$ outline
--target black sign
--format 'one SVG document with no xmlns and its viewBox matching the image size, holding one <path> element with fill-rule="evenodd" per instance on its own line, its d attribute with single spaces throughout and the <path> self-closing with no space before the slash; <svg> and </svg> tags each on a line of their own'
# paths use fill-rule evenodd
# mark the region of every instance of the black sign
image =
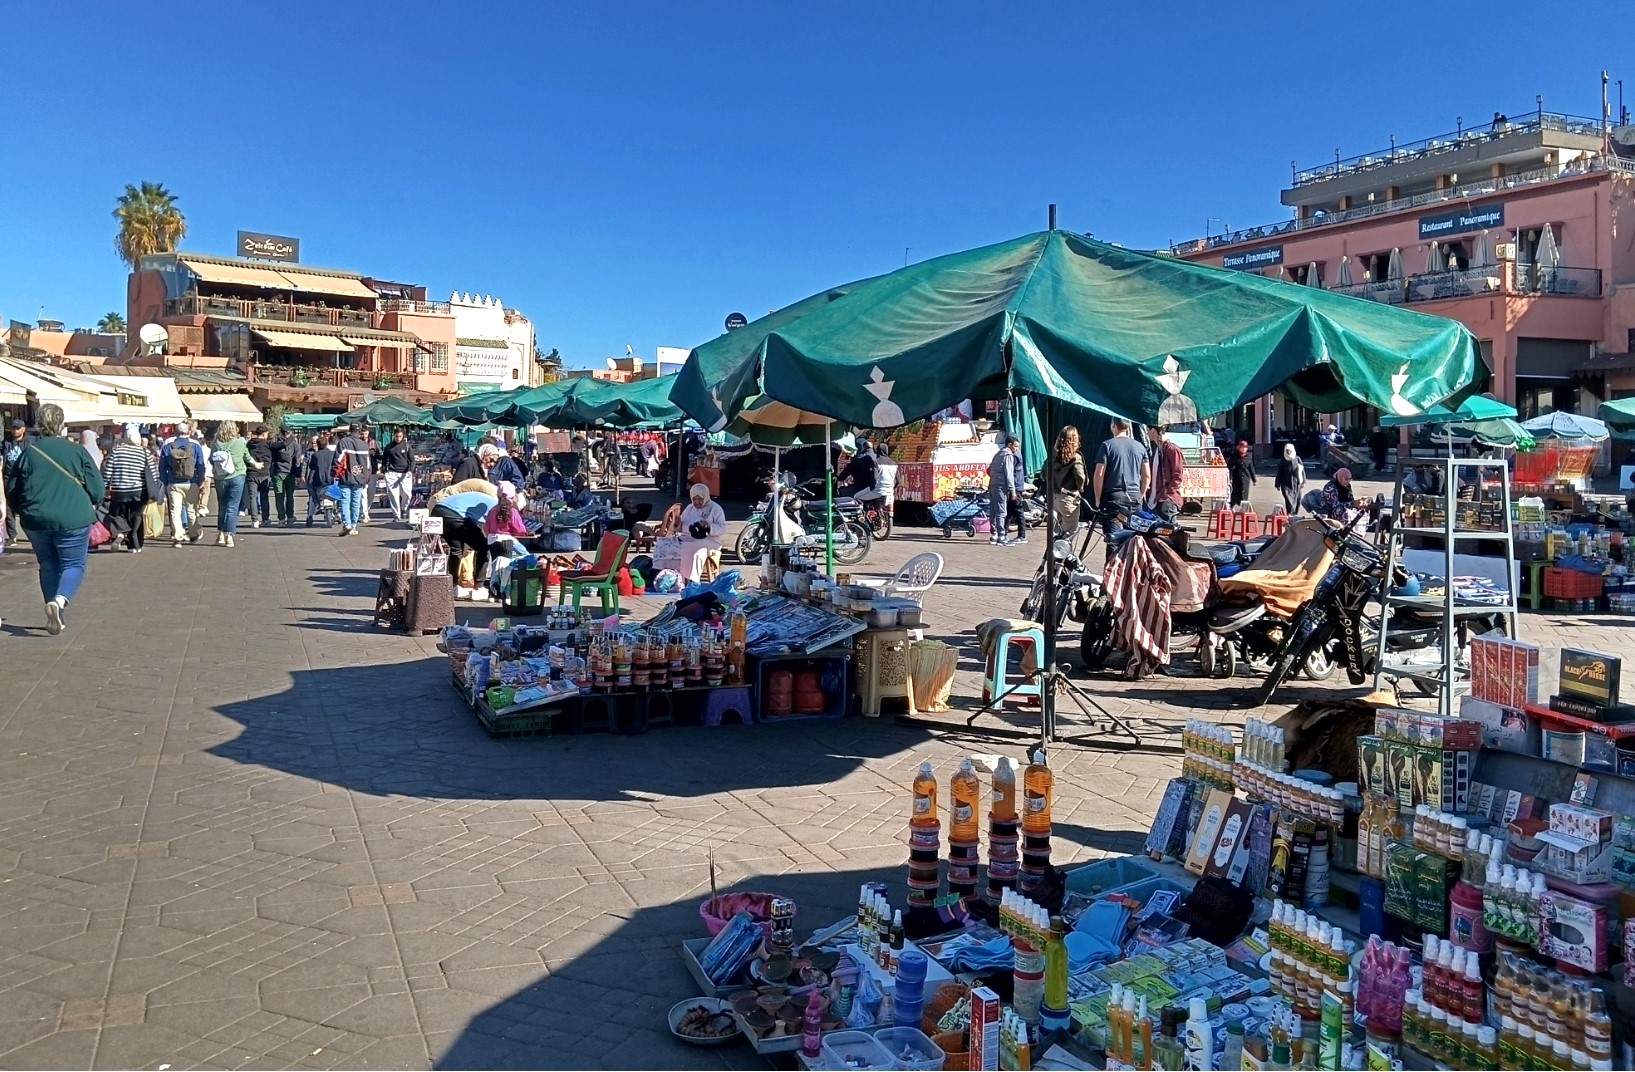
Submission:
<svg viewBox="0 0 1635 1072">
<path fill-rule="evenodd" d="M 747 318 L 743 313 L 733 312 L 728 315 L 725 320 L 725 328 L 729 331 L 745 327 L 749 323 Z"/>
<path fill-rule="evenodd" d="M 237 235 L 237 250 L 240 257 L 266 259 L 292 263 L 299 262 L 299 242 L 296 238 L 251 232 L 239 231 Z"/>
<path fill-rule="evenodd" d="M 1254 270 L 1279 266 L 1283 263 L 1284 246 L 1279 245 L 1237 253 L 1229 253 L 1224 255 L 1222 266 L 1227 269 Z"/>
<path fill-rule="evenodd" d="M 1502 203 L 1478 208 L 1469 208 L 1419 219 L 1419 238 L 1424 239 L 1436 239 L 1457 234 L 1504 227 L 1504 212 Z"/>
</svg>

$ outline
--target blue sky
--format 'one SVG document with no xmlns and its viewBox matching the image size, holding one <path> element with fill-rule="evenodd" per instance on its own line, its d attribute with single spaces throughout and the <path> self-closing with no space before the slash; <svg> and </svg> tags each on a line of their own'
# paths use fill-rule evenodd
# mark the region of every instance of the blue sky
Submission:
<svg viewBox="0 0 1635 1072">
<path fill-rule="evenodd" d="M 739 3 L 197 5 L 25 4 L 10 11 L 1 134 L 10 151 L 0 195 L 0 317 L 89 323 L 124 304 L 124 269 L 112 253 L 114 199 L 127 181 L 160 180 L 176 193 L 191 225 L 184 249 L 230 254 L 237 228 L 299 236 L 304 262 L 454 290 L 496 294 L 534 319 L 542 346 L 581 366 L 613 353 L 706 342 L 734 309 L 753 317 L 824 288 L 928 257 L 1043 228 L 1047 202 L 1059 203 L 1061 226 L 1141 248 L 1288 217 L 1276 200 L 1294 159 L 1304 166 L 1454 129 L 1534 107 L 1596 116 L 1601 68 L 1627 80 L 1626 99 L 1635 109 L 1635 67 L 1619 71 L 1611 5 L 1514 3 L 1347 11 L 1343 19 L 1285 4 Z"/>
</svg>

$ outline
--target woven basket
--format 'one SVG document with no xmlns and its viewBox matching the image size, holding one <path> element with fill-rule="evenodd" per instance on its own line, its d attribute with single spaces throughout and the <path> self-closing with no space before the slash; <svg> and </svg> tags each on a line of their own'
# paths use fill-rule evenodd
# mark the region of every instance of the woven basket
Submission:
<svg viewBox="0 0 1635 1072">
<path fill-rule="evenodd" d="M 969 1068 L 969 1033 L 964 1028 L 940 1033 L 937 1028 L 938 1021 L 963 998 L 971 992 L 969 986 L 957 983 L 945 983 L 925 1003 L 922 1019 L 922 1029 L 946 1055 L 944 1070 L 963 1070 Z"/>
</svg>

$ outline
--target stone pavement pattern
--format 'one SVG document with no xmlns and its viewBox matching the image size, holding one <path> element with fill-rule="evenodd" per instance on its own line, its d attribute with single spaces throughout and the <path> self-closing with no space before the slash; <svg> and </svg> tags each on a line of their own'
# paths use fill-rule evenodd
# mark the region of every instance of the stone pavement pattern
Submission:
<svg viewBox="0 0 1635 1072">
<path fill-rule="evenodd" d="M 906 784 L 926 758 L 945 774 L 959 755 L 1022 747 L 875 720 L 659 730 L 645 737 L 491 741 L 455 698 L 431 639 L 383 635 L 368 624 L 384 545 L 404 532 L 375 526 L 346 541 L 318 529 L 244 531 L 237 550 L 155 545 L 143 556 L 98 553 L 63 638 L 43 634 L 31 555 L 0 557 L 0 1067 L 766 1067 L 746 1046 L 701 1050 L 675 1044 L 663 1023 L 667 1008 L 695 992 L 675 953 L 680 939 L 702 933 L 697 915 L 712 847 L 726 888 L 776 890 L 798 900 L 802 932 L 849 911 L 860 880 L 883 879 L 901 888 Z M 1180 677 L 1128 684 L 1101 677 L 1089 683 L 1109 708 L 1138 720 L 1150 746 L 1135 752 L 1064 746 L 1055 748 L 1057 863 L 1135 849 L 1177 760 L 1179 721 L 1202 708 L 1236 721 L 1232 690 Z M 1040 546 L 993 552 L 986 543 L 906 528 L 870 556 L 869 572 L 886 572 L 926 547 L 948 555 L 948 571 L 927 604 L 932 633 L 969 643 L 972 623 L 1016 610 Z M 1526 619 L 1529 635 L 1625 648 L 1628 632 L 1543 616 Z"/>
</svg>

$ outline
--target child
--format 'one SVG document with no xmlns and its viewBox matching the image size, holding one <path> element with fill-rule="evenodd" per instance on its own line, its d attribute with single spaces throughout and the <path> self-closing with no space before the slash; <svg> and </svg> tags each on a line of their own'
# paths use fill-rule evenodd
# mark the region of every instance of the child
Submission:
<svg viewBox="0 0 1635 1072">
<path fill-rule="evenodd" d="M 496 537 L 514 537 L 527 536 L 529 531 L 521 514 L 522 504 L 515 485 L 509 481 L 501 481 L 497 487 L 497 502 L 486 514 L 483 524 L 485 534 L 489 536 L 491 544 Z"/>
</svg>

